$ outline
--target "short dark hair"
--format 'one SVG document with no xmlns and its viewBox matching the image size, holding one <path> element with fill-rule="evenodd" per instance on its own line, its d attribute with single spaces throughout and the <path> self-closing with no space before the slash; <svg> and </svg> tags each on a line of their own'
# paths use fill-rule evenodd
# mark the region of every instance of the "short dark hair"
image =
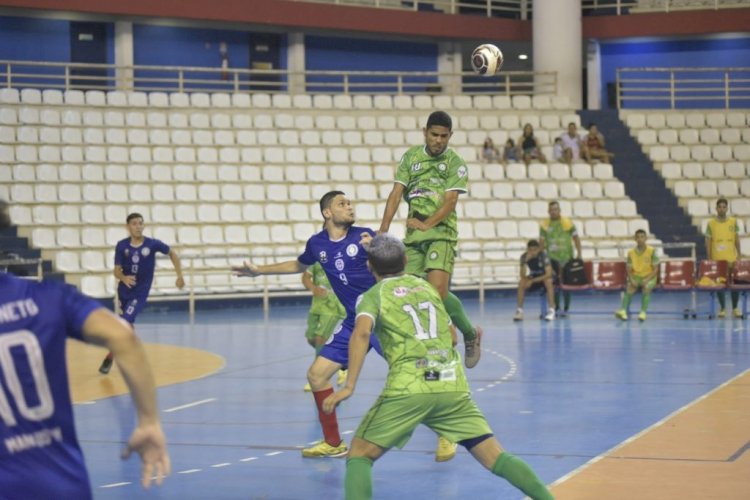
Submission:
<svg viewBox="0 0 750 500">
<path fill-rule="evenodd" d="M 4 200 L 0 199 L 0 230 L 11 226 L 12 223 L 10 218 L 9 211 L 9 204 Z"/>
<path fill-rule="evenodd" d="M 402 241 L 396 237 L 388 233 L 383 233 L 374 237 L 370 243 L 368 250 L 368 261 L 373 271 L 380 276 L 399 274 L 403 272 L 405 268 L 405 247 Z"/>
<path fill-rule="evenodd" d="M 722 197 L 723 198 L 719 198 L 716 203 L 717 206 L 722 203 L 728 206 L 728 201 L 727 199 Z"/>
<path fill-rule="evenodd" d="M 552 208 L 550 207 L 557 205 L 559 208 L 559 202 L 557 200 L 553 200 L 548 203 L 548 208 Z"/>
<path fill-rule="evenodd" d="M 640 234 L 647 235 L 646 231 L 643 229 L 639 229 L 635 231 L 635 236 L 638 236 Z"/>
<path fill-rule="evenodd" d="M 433 111 L 429 116 L 427 121 L 426 128 L 428 129 L 433 126 L 442 126 L 452 130 L 452 120 L 449 114 L 443 111 Z"/>
<path fill-rule="evenodd" d="M 128 215 L 126 219 L 126 223 L 129 224 L 131 221 L 132 220 L 136 218 L 139 218 L 143 220 L 144 218 L 140 213 L 134 212 Z"/>
<path fill-rule="evenodd" d="M 320 207 L 321 215 L 325 209 L 330 208 L 334 198 L 339 195 L 345 195 L 344 191 L 334 190 L 328 192 L 322 196 L 319 203 Z"/>
<path fill-rule="evenodd" d="M 527 242 L 527 249 L 536 248 L 536 247 L 540 247 L 540 245 L 539 241 L 535 239 L 532 239 Z"/>
</svg>

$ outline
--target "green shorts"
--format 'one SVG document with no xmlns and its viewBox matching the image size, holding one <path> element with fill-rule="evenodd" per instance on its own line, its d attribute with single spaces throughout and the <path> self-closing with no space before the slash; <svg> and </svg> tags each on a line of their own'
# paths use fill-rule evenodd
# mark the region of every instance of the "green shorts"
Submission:
<svg viewBox="0 0 750 500">
<path fill-rule="evenodd" d="M 445 240 L 431 240 L 433 241 L 416 242 L 406 246 L 406 251 L 407 261 L 405 273 L 421 276 L 432 270 L 441 270 L 451 274 L 453 273 L 456 252 L 455 247 L 455 243 Z"/>
<path fill-rule="evenodd" d="M 326 340 L 330 337 L 338 323 L 343 319 L 341 316 L 330 314 L 323 314 L 309 313 L 307 320 L 307 329 L 304 336 L 310 341 L 313 341 L 314 337 L 321 337 Z"/>
<path fill-rule="evenodd" d="M 471 398 L 469 393 L 457 392 L 420 394 L 390 397 L 380 397 L 364 417 L 356 432 L 357 437 L 373 443 L 385 449 L 394 447 L 402 448 L 409 440 L 415 428 L 420 424 L 424 424 L 441 436 L 455 443 L 492 433 L 487 420 Z"/>
<path fill-rule="evenodd" d="M 637 289 L 646 289 L 652 290 L 656 285 L 657 281 L 657 277 L 655 276 L 647 282 L 644 282 L 645 277 L 633 276 L 631 278 L 632 283 L 636 286 Z"/>
</svg>

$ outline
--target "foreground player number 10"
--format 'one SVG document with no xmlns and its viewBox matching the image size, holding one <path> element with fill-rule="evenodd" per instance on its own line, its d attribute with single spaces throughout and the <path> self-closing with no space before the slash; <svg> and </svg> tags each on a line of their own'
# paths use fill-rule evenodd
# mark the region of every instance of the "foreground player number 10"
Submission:
<svg viewBox="0 0 750 500">
<path fill-rule="evenodd" d="M 436 312 L 434 304 L 428 301 L 418 304 L 418 308 L 421 310 L 428 310 L 429 314 L 428 325 L 427 331 L 423 326 L 416 310 L 411 304 L 407 304 L 403 305 L 402 309 L 410 315 L 415 327 L 415 335 L 418 340 L 427 340 L 437 338 L 437 329 Z"/>
<path fill-rule="evenodd" d="M 40 421 L 48 418 L 54 413 L 54 402 L 50 390 L 41 349 L 36 336 L 28 330 L 20 330 L 0 336 L 0 363 L 5 384 L 21 416 L 30 421 Z M 25 352 L 34 382 L 38 402 L 34 407 L 29 406 L 24 389 L 21 384 L 11 351 L 12 348 L 21 349 Z M 18 425 L 5 392 L 0 383 L 0 416 L 7 427 Z"/>
</svg>

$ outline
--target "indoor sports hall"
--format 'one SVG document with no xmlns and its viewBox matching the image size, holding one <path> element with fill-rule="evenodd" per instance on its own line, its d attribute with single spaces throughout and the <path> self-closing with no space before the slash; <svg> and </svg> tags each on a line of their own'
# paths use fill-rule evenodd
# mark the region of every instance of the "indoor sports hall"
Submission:
<svg viewBox="0 0 750 500">
<path fill-rule="evenodd" d="M 186 286 L 178 289 L 173 261 L 160 257 L 146 307 L 134 324 L 156 376 L 159 412 L 169 444 L 173 472 L 160 487 L 140 488 L 140 461 L 118 459 L 136 419 L 117 361 L 107 376 L 97 372 L 105 350 L 69 341 L 67 357 L 76 426 L 95 499 L 344 499 L 345 458 L 303 458 L 300 452 L 322 438 L 313 395 L 303 390 L 314 352 L 304 338 L 311 298 L 299 274 L 238 277 L 230 269 L 245 262 L 261 265 L 296 259 L 323 223 L 319 200 L 327 191 L 342 190 L 352 202 L 358 225 L 378 230 L 403 152 L 426 141 L 425 122 L 433 110 L 445 110 L 453 120 L 449 146 L 465 161 L 469 187 L 456 206 L 458 241 L 451 290 L 460 296 L 472 322 L 483 327 L 480 363 L 466 372 L 474 399 L 505 448 L 530 464 L 557 499 L 750 499 L 750 137 L 750 3 L 746 0 L 420 0 L 184 0 L 177 4 L 96 0 L 0 0 L 0 201 L 7 201 L 13 226 L 0 232 L 0 270 L 30 279 L 63 280 L 116 311 L 115 246 L 127 236 L 126 219 L 133 211 L 142 214 L 146 235 L 163 241 L 179 255 Z M 373 466 L 374 498 L 452 499 L 523 498 L 510 484 L 486 471 L 461 446 L 453 461 L 435 462 L 435 434 L 422 425 L 403 449 L 389 452 Z M 513 321 L 521 257 L 550 216 L 554 201 L 581 241 L 582 282 L 556 282 L 557 290 L 571 293 L 570 311 L 545 320 L 550 304 L 537 291 L 526 294 L 522 321 Z M 388 366 L 380 356 L 370 352 L 354 396 L 336 409 L 342 436 L 347 443 L 383 387 Z M 629 307 L 622 307 L 637 230 L 658 256 L 650 305 L 636 292 Z M 472 66 L 472 50 L 489 42 L 503 51 L 496 75 L 480 76 Z M 593 124 L 604 135 L 607 157 L 587 159 L 583 153 Z M 561 156 L 555 144 L 578 132 L 581 156 Z M 401 202 L 389 232 L 406 237 L 407 203 Z M 532 156 L 523 144 L 529 126 L 538 145 Z M 488 159 L 483 144 L 490 140 L 500 156 Z M 0 369 L 0 391 L 10 392 L 7 375 Z M 720 221 L 730 234 L 712 232 Z"/>
</svg>

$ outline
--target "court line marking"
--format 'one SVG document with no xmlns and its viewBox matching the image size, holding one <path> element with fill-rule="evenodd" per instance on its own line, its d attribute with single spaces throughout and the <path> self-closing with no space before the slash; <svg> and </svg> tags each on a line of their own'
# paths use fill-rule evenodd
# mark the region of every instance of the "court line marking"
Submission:
<svg viewBox="0 0 750 500">
<path fill-rule="evenodd" d="M 585 463 L 577 468 L 554 481 L 548 486 L 553 487 L 562 483 L 584 471 L 592 465 L 613 454 L 618 450 L 628 444 L 638 439 L 656 428 L 661 426 L 674 417 L 678 415 L 717 392 L 726 386 L 750 372 L 749 368 L 706 393 L 668 415 L 657 422 L 639 432 Z"/>
<path fill-rule="evenodd" d="M 120 482 L 116 483 L 113 483 L 100 486 L 100 488 L 111 488 L 123 486 L 133 484 L 130 482 Z"/>
<path fill-rule="evenodd" d="M 210 398 L 201 400 L 167 409 L 163 410 L 164 413 L 169 413 L 193 407 L 211 402 L 216 401 L 217 398 Z"/>
<path fill-rule="evenodd" d="M 199 472 L 203 469 L 186 469 L 188 470 L 178 471 L 178 474 L 189 474 Z"/>
</svg>

